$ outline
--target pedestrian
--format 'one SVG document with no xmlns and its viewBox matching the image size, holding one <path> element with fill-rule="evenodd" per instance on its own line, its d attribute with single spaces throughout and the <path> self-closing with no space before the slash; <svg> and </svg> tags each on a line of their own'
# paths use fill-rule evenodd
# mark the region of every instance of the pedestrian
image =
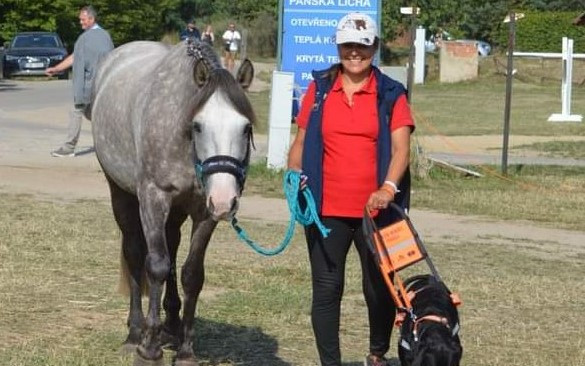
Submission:
<svg viewBox="0 0 585 366">
<path fill-rule="evenodd" d="M 239 50 L 241 40 L 241 36 L 240 32 L 236 30 L 235 23 L 230 22 L 227 29 L 223 34 L 222 38 L 224 42 L 224 67 L 231 72 L 233 72 L 235 65 L 235 61 L 237 54 Z"/>
<path fill-rule="evenodd" d="M 201 36 L 200 37 L 200 32 L 197 27 L 196 29 L 195 23 L 195 19 L 191 18 L 187 23 L 187 24 L 186 28 L 181 31 L 179 36 L 181 41 L 183 41 L 187 39 L 191 39 L 200 40 Z"/>
<path fill-rule="evenodd" d="M 74 108 L 70 111 L 67 139 L 61 147 L 51 152 L 53 157 L 75 157 L 75 150 L 79 137 L 81 129 L 82 117 L 90 102 L 91 87 L 99 61 L 107 55 L 114 47 L 109 33 L 97 24 L 97 12 L 93 7 L 88 5 L 81 8 L 79 14 L 79 21 L 83 32 L 76 40 L 73 53 L 58 64 L 45 70 L 46 75 L 52 76 L 73 66 L 73 86 Z"/>
<path fill-rule="evenodd" d="M 325 70 L 313 72 L 314 80 L 309 86 L 297 118 L 298 130 L 288 155 L 288 169 L 302 171 L 306 178 L 301 181 L 311 189 L 322 223 L 332 231 L 325 239 L 315 225 L 306 226 L 305 233 L 311 269 L 312 285 L 311 319 L 321 365 L 342 365 L 339 340 L 340 306 L 343 294 L 346 258 L 353 241 L 361 262 L 362 286 L 368 311 L 369 327 L 369 350 L 364 364 L 380 366 L 390 364 L 384 356 L 388 350 L 396 309 L 379 269 L 368 249 L 362 227 L 364 208 L 371 210 L 379 225 L 386 225 L 392 222 L 394 213 L 388 206 L 392 200 L 404 209 L 408 207 L 410 183 L 408 170 L 410 149 L 410 136 L 414 126 L 406 96 L 406 90 L 400 83 L 384 75 L 372 63 L 379 44 L 377 26 L 371 17 L 362 13 L 349 13 L 339 21 L 336 31 L 336 43 L 340 62 Z"/>
<path fill-rule="evenodd" d="M 212 27 L 209 23 L 206 27 L 204 32 L 202 33 L 201 38 L 202 41 L 207 43 L 212 46 L 213 46 L 215 39 Z"/>
</svg>

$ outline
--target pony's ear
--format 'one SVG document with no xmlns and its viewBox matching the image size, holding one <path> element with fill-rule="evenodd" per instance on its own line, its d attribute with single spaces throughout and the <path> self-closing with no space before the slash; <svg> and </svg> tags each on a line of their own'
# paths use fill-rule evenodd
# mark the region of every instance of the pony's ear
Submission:
<svg viewBox="0 0 585 366">
<path fill-rule="evenodd" d="M 244 90 L 247 90 L 251 84 L 254 76 L 254 69 L 252 63 L 249 59 L 245 59 L 241 64 L 236 74 L 236 80 Z"/>
<path fill-rule="evenodd" d="M 203 59 L 198 59 L 200 60 L 197 60 L 193 70 L 193 74 L 194 80 L 197 86 L 201 88 L 202 86 L 206 84 L 209 79 L 210 75 L 210 70 L 207 64 Z"/>
</svg>

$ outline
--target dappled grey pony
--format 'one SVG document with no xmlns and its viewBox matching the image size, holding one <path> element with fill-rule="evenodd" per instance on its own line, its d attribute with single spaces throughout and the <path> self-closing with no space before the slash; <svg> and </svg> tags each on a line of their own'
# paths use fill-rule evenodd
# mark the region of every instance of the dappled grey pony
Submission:
<svg viewBox="0 0 585 366">
<path fill-rule="evenodd" d="M 195 308 L 204 280 L 204 253 L 218 220 L 228 220 L 235 215 L 243 186 L 250 153 L 254 113 L 244 91 L 253 79 L 253 67 L 249 61 L 244 61 L 235 78 L 222 67 L 214 51 L 204 43 L 192 41 L 171 47 L 155 42 L 133 42 L 115 49 L 104 61 L 95 77 L 90 114 L 96 153 L 109 184 L 114 217 L 122 233 L 122 266 L 130 292 L 129 333 L 124 348 L 136 348 L 135 365 L 162 365 L 162 346 L 172 342 L 177 348 L 176 365 L 197 365 L 193 350 Z M 188 216 L 192 219 L 190 251 L 181 271 L 184 303 L 182 321 L 179 313 L 181 305 L 177 287 L 176 257 L 180 239 L 180 227 Z M 148 284 L 148 312 L 145 318 L 141 305 L 141 290 Z M 164 302 L 165 322 L 161 322 L 160 309 L 165 284 Z"/>
</svg>

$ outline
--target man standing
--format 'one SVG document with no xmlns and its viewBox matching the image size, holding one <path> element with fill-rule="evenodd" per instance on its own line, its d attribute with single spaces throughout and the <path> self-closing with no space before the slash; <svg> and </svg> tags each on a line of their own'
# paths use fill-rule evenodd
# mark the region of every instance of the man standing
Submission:
<svg viewBox="0 0 585 366">
<path fill-rule="evenodd" d="M 183 41 L 187 39 L 193 39 L 200 40 L 201 36 L 200 37 L 200 32 L 196 27 L 194 18 L 191 18 L 188 22 L 187 26 L 180 34 L 180 40 Z"/>
<path fill-rule="evenodd" d="M 97 19 L 97 14 L 95 10 L 92 6 L 84 6 L 80 11 L 79 16 L 79 20 L 81 27 L 84 31 L 77 39 L 74 46 L 74 52 L 57 65 L 47 68 L 45 73 L 50 76 L 63 71 L 73 66 L 73 84 L 74 106 L 70 113 L 67 139 L 61 147 L 51 152 L 51 155 L 55 157 L 71 157 L 75 156 L 75 147 L 79 138 L 83 114 L 90 102 L 91 87 L 98 63 L 109 52 L 114 48 L 110 35 L 96 23 Z"/>
</svg>

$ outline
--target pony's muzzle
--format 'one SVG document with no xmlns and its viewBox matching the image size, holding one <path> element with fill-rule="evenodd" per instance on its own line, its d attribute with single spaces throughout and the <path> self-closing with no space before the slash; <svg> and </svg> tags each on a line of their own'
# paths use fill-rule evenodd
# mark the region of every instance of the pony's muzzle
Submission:
<svg viewBox="0 0 585 366">
<path fill-rule="evenodd" d="M 229 202 L 225 203 L 215 203 L 211 195 L 208 200 L 208 209 L 212 216 L 214 220 L 218 221 L 223 220 L 231 220 L 235 215 L 239 206 L 239 201 L 238 197 L 233 197 Z"/>
<path fill-rule="evenodd" d="M 227 173 L 217 173 L 210 176 L 207 183 L 206 202 L 207 208 L 213 219 L 217 221 L 224 220 L 229 220 L 234 217 L 239 207 L 239 194 L 240 190 L 235 177 Z"/>
</svg>

